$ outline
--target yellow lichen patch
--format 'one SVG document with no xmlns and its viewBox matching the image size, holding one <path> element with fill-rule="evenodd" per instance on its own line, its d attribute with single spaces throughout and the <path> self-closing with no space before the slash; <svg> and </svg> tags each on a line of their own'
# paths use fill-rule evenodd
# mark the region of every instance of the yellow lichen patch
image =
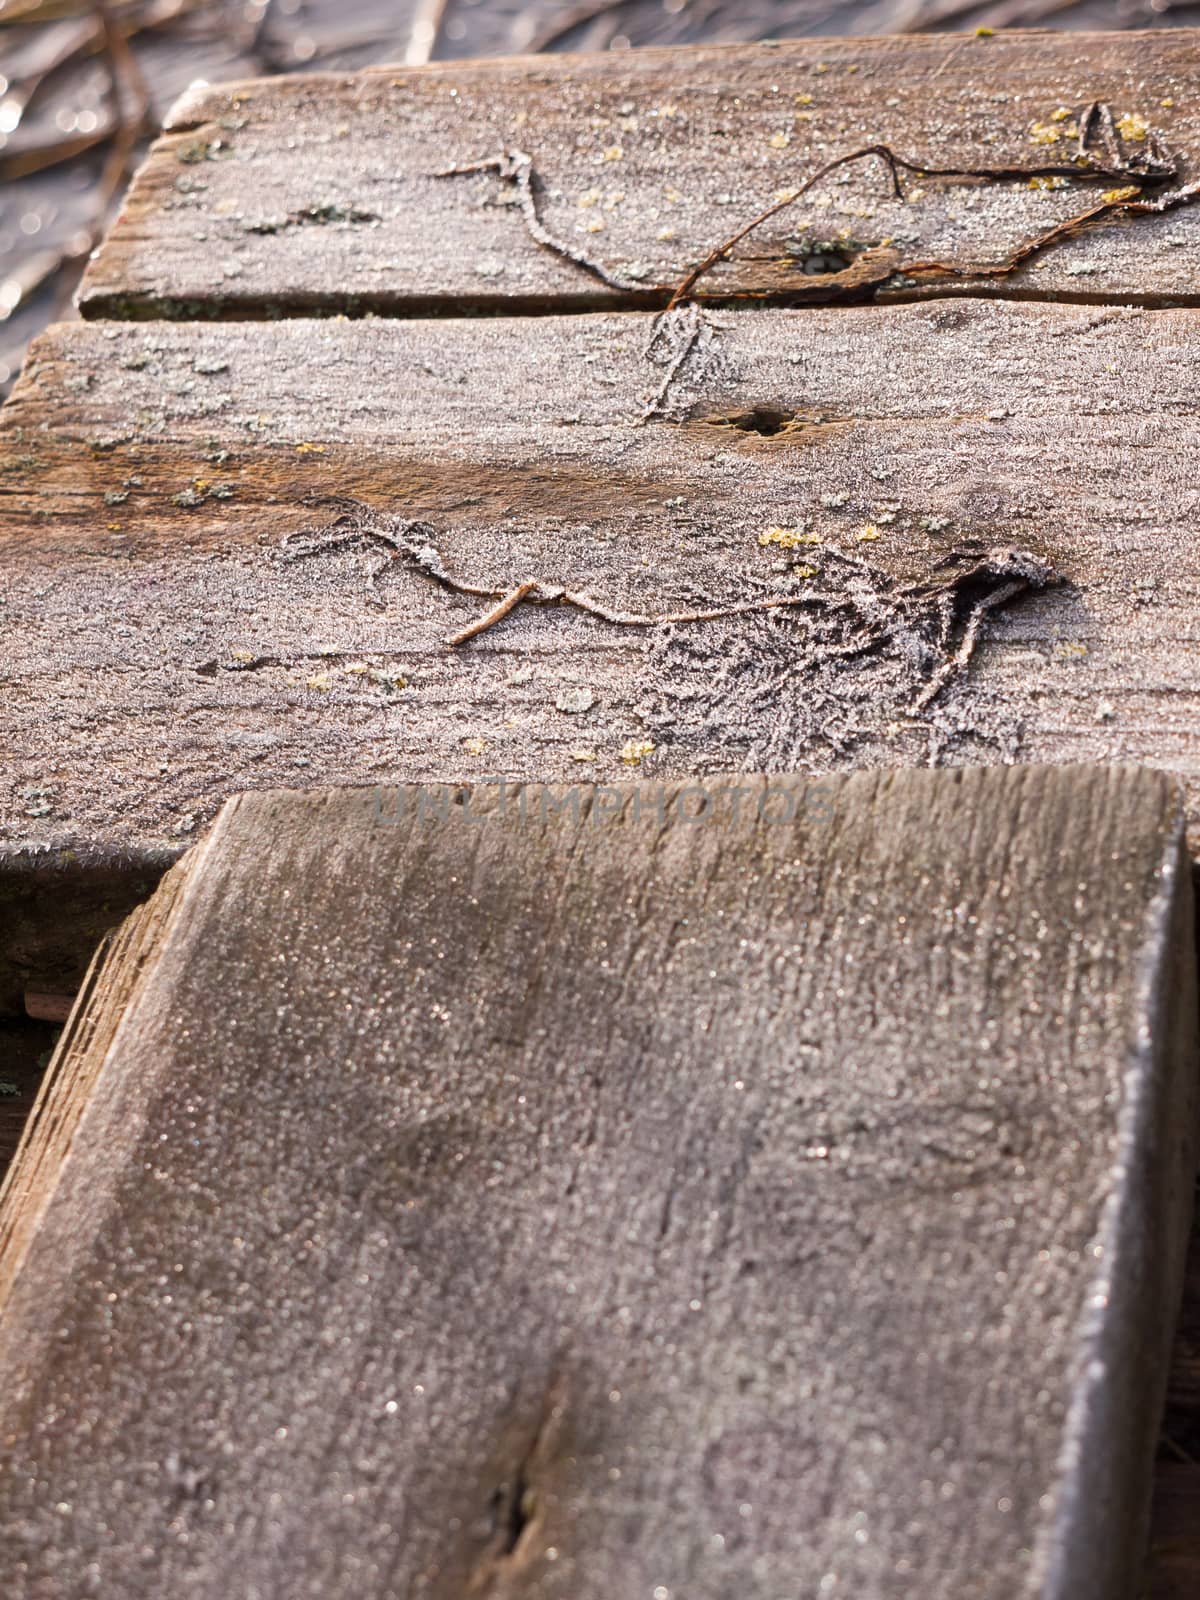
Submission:
<svg viewBox="0 0 1200 1600">
<path fill-rule="evenodd" d="M 657 231 L 656 237 L 659 242 L 672 242 L 676 237 L 676 230 L 671 227 L 665 227 Z"/>
<path fill-rule="evenodd" d="M 1028 139 L 1036 145 L 1047 146 L 1055 145 L 1060 142 L 1063 130 L 1049 123 L 1036 121 L 1030 125 L 1028 132 Z"/>
<path fill-rule="evenodd" d="M 1165 109 L 1169 109 L 1174 107 L 1175 103 L 1174 99 L 1170 98 L 1165 98 L 1160 101 L 1160 106 Z"/>
<path fill-rule="evenodd" d="M 874 524 L 870 523 L 865 523 L 858 531 L 856 537 L 859 542 L 867 542 L 879 540 L 882 536 L 878 527 Z"/>
<path fill-rule="evenodd" d="M 614 210 L 623 202 L 626 197 L 624 192 L 619 191 L 611 193 L 604 202 L 604 210 L 611 212 Z"/>
<path fill-rule="evenodd" d="M 807 123 L 814 121 L 814 112 L 802 110 L 795 113 L 795 120 L 799 123 Z"/>
<path fill-rule="evenodd" d="M 622 748 L 620 752 L 620 759 L 626 764 L 635 766 L 654 752 L 655 746 L 650 740 L 630 740 Z"/>
<path fill-rule="evenodd" d="M 307 680 L 307 687 L 312 690 L 327 691 L 332 687 L 331 675 L 327 672 L 322 672 L 311 675 Z"/>
<path fill-rule="evenodd" d="M 768 143 L 771 148 L 778 150 L 786 149 L 790 143 L 790 135 L 782 131 L 778 131 L 770 136 Z"/>
<path fill-rule="evenodd" d="M 795 96 L 795 101 L 798 106 L 808 106 L 813 104 L 814 97 L 810 94 L 806 93 L 802 93 Z"/>
<path fill-rule="evenodd" d="M 480 736 L 465 738 L 462 742 L 462 746 L 465 752 L 471 756 L 480 757 L 485 753 L 486 747 L 485 742 Z"/>
<path fill-rule="evenodd" d="M 576 203 L 579 208 L 588 208 L 596 206 L 602 199 L 601 191 L 595 188 L 591 188 L 580 196 Z"/>
<path fill-rule="evenodd" d="M 1128 112 L 1117 119 L 1115 126 L 1119 134 L 1124 138 L 1139 142 L 1146 140 L 1150 132 L 1150 126 L 1146 119 L 1137 113 Z"/>
<path fill-rule="evenodd" d="M 776 545 L 785 549 L 793 549 L 805 545 L 818 545 L 823 542 L 820 535 L 792 527 L 775 526 L 759 534 L 758 541 L 760 546 Z"/>
<path fill-rule="evenodd" d="M 786 203 L 796 198 L 798 191 L 793 188 L 788 189 L 781 189 L 774 192 L 773 199 L 775 203 Z"/>
<path fill-rule="evenodd" d="M 975 29 L 975 36 L 982 39 L 989 38 L 994 36 L 994 30 L 985 26 L 980 26 Z"/>
<path fill-rule="evenodd" d="M 911 203 L 917 202 L 925 197 L 926 191 L 920 187 L 909 190 L 905 198 Z"/>
<path fill-rule="evenodd" d="M 1060 123 L 1068 120 L 1072 114 L 1069 108 L 1060 105 L 1051 115 L 1050 121 Z"/>
<path fill-rule="evenodd" d="M 326 453 L 326 446 L 320 444 L 309 442 L 300 442 L 295 447 L 296 452 L 303 455 L 312 454 L 322 454 Z"/>
<path fill-rule="evenodd" d="M 569 752 L 571 759 L 577 762 L 595 762 L 598 758 L 596 751 L 582 749 L 574 749 Z"/>
<path fill-rule="evenodd" d="M 370 670 L 368 664 L 364 662 L 354 662 L 346 665 L 343 669 L 345 673 L 352 675 L 361 675 L 365 674 Z"/>
<path fill-rule="evenodd" d="M 618 144 L 606 148 L 603 152 L 603 161 L 608 162 L 618 161 L 623 158 L 623 147 Z"/>
<path fill-rule="evenodd" d="M 1141 190 L 1138 186 L 1134 185 L 1104 191 L 1101 198 L 1107 204 L 1115 204 L 1137 198 L 1141 194 Z"/>
<path fill-rule="evenodd" d="M 597 233 L 605 230 L 605 224 L 603 218 L 599 217 L 594 217 L 586 223 L 585 231 L 589 233 Z"/>
<path fill-rule="evenodd" d="M 1061 659 L 1075 659 L 1085 657 L 1089 654 L 1088 646 L 1074 642 L 1060 642 L 1055 646 L 1054 654 Z"/>
<path fill-rule="evenodd" d="M 803 579 L 814 577 L 817 573 L 817 569 L 810 566 L 798 565 L 793 567 L 792 572 L 795 577 Z"/>
<path fill-rule="evenodd" d="M 1055 190 L 1067 187 L 1067 179 L 1060 175 L 1050 175 L 1046 176 L 1035 176 L 1028 181 L 1028 189 L 1036 191 Z"/>
</svg>

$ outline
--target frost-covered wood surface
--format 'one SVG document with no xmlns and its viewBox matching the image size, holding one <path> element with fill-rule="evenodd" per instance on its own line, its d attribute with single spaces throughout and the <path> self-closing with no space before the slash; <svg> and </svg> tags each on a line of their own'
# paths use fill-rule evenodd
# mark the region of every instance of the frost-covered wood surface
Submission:
<svg viewBox="0 0 1200 1600">
<path fill-rule="evenodd" d="M 1145 771 L 1045 769 L 750 779 L 697 820 L 690 792 L 530 790 L 442 810 L 436 791 L 360 791 L 237 799 L 124 935 L 59 1058 L 63 1073 L 100 1069 L 60 1173 L 43 1137 L 39 1225 L 16 1240 L 0 1225 L 0 1436 L 7 1440 L 0 1584 L 9 1594 L 160 1596 L 558 1597 L 849 1595 L 964 1600 L 1128 1600 L 1133 1591 L 1196 1152 L 1191 884 L 1173 786 Z M 40 1121 L 80 1109 L 68 1078 Z"/>
<path fill-rule="evenodd" d="M 921 166 L 1017 170 L 1003 179 L 906 177 L 904 200 L 893 200 L 878 160 L 841 171 L 755 233 L 697 291 L 819 298 L 876 293 L 905 297 L 949 289 L 1013 297 L 1157 303 L 1200 300 L 1193 262 L 1200 242 L 1200 209 L 1114 221 L 1037 256 L 1013 275 L 961 281 L 905 273 L 914 263 L 938 260 L 961 268 L 988 264 L 1130 182 L 1109 176 L 1028 176 L 1037 167 L 1073 167 L 1080 124 L 1094 101 L 1109 105 L 1125 156 L 1136 164 L 1159 135 L 1193 181 L 1200 138 L 1195 30 L 1143 33 L 841 39 L 477 63 L 265 80 L 195 90 L 178 105 L 82 289 L 85 315 L 257 316 L 340 310 L 570 309 L 648 299 L 673 285 L 721 239 L 833 158 L 881 141 Z M 540 225 L 616 280 L 608 284 L 528 236 L 515 186 L 486 171 L 447 179 L 438 172 L 516 151 L 530 157 Z"/>
<path fill-rule="evenodd" d="M 1090 104 L 1107 104 L 1126 165 L 1169 145 L 1182 183 L 1194 180 L 1196 34 L 866 40 L 391 70 L 199 91 L 178 111 L 84 288 L 89 326 L 52 331 L 0 423 L 0 677 L 0 1012 L 18 1008 L 28 988 L 68 995 L 96 941 L 236 790 L 400 781 L 715 779 L 738 769 L 809 770 L 1024 760 L 1144 761 L 1179 773 L 1197 840 L 1197 325 L 1194 269 L 1200 211 L 1116 217 L 985 281 L 901 272 L 915 260 L 992 264 L 1104 195 L 1113 179 L 1030 171 L 1071 161 Z M 845 169 L 753 233 L 696 285 L 697 297 L 749 296 L 704 320 L 685 310 L 653 334 L 647 314 L 713 246 L 835 156 L 873 139 L 943 166 L 1021 169 L 1008 178 L 905 179 L 905 202 L 892 202 L 878 162 Z M 1195 1593 L 1195 1353 L 1195 1292 L 1174 1369 L 1176 1472 L 1160 1472 L 1154 1595 Z M 918 300 L 964 293 L 922 305 L 762 310 L 757 300 Z M 345 309 L 397 313 L 389 322 L 289 319 Z M 501 158 L 506 169 L 438 179 L 439 169 Z M 520 173 L 529 173 L 540 244 L 521 209 Z"/>
<path fill-rule="evenodd" d="M 654 418 L 641 420 L 667 368 L 644 355 L 651 319 L 631 312 L 572 319 L 64 327 L 44 338 L 1 424 L 13 471 L 0 481 L 6 629 L 3 812 L 11 843 L 31 848 L 177 851 L 229 793 L 248 788 L 422 779 L 613 777 L 1004 761 L 1141 760 L 1182 775 L 1194 824 L 1199 810 L 1196 508 L 1200 467 L 1193 313 L 955 302 L 910 307 L 723 313 L 703 329 Z M 476 638 L 450 643 L 527 583 L 541 586 Z M 731 611 L 679 624 L 654 618 Z"/>
</svg>

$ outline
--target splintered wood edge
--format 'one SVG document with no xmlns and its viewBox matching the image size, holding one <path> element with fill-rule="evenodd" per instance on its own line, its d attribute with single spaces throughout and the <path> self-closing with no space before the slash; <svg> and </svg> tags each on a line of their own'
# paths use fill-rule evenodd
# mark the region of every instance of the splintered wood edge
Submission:
<svg viewBox="0 0 1200 1600">
<path fill-rule="evenodd" d="M 203 856 L 216 825 L 207 838 L 167 873 L 149 900 L 135 909 L 97 948 L 41 1083 L 17 1149 L 0 1185 L 0 1319 L 11 1289 L 74 1146 L 94 1088 L 124 1018 L 131 1013 L 157 957 L 197 861 Z"/>
<path fill-rule="evenodd" d="M 1132 1594 L 1139 1582 L 1150 1522 L 1153 1483 L 1149 1469 L 1159 1432 L 1172 1346 L 1184 1285 L 1193 1188 L 1200 1145 L 1200 1084 L 1197 1080 L 1197 982 L 1193 882 L 1183 819 L 1179 814 L 1164 865 L 1160 893 L 1148 911 L 1138 984 L 1138 1002 L 1118 1121 L 1115 1160 L 1120 1179 L 1106 1200 L 1097 1250 L 1096 1282 L 1090 1296 L 1060 1464 L 1061 1500 L 1034 1557 L 1030 1600 L 1077 1600 L 1081 1594 Z M 1143 1478 L 1147 1486 L 1141 1504 L 1128 1493 L 1128 1485 Z"/>
</svg>

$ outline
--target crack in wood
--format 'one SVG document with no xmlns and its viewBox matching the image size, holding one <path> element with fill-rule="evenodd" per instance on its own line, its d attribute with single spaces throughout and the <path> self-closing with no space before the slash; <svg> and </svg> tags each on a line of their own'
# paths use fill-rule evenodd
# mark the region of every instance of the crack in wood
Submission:
<svg viewBox="0 0 1200 1600">
<path fill-rule="evenodd" d="M 492 1490 L 489 1500 L 489 1519 L 494 1533 L 489 1546 L 467 1581 L 466 1594 L 481 1597 L 507 1592 L 507 1583 L 536 1556 L 546 1508 L 544 1484 L 553 1461 L 561 1452 L 567 1401 L 565 1381 L 559 1376 L 550 1382 L 532 1433 L 510 1468 Z"/>
<path fill-rule="evenodd" d="M 530 153 L 513 147 L 496 155 L 433 173 L 439 179 L 491 172 L 514 191 L 527 232 L 536 243 L 613 289 L 642 298 L 665 295 L 667 313 L 678 312 L 690 303 L 698 284 L 738 243 L 841 168 L 873 157 L 885 163 L 895 199 L 904 199 L 901 172 L 924 179 L 958 179 L 991 182 L 1045 178 L 1104 178 L 1122 181 L 1125 187 L 1107 192 L 1097 202 L 1023 242 L 997 260 L 962 264 L 936 259 L 906 260 L 892 247 L 865 248 L 843 271 L 827 273 L 829 298 L 855 295 L 868 298 L 890 282 L 1007 277 L 1034 257 L 1095 224 L 1120 216 L 1157 215 L 1192 202 L 1200 193 L 1200 183 L 1185 184 L 1148 198 L 1143 189 L 1180 178 L 1180 164 L 1153 130 L 1146 130 L 1139 147 L 1127 150 L 1108 104 L 1093 100 L 1080 116 L 1077 149 L 1069 161 L 970 167 L 936 166 L 900 155 L 887 143 L 875 143 L 838 155 L 721 241 L 673 287 L 618 272 L 548 231 L 541 218 L 536 199 L 539 177 Z M 673 381 L 690 357 L 705 344 L 706 324 L 695 315 L 674 327 L 668 351 L 668 371 L 643 416 L 644 421 L 660 414 Z M 721 288 L 712 297 L 725 301 L 762 301 L 764 290 Z M 652 358 L 661 336 L 656 322 L 646 352 Z"/>
</svg>

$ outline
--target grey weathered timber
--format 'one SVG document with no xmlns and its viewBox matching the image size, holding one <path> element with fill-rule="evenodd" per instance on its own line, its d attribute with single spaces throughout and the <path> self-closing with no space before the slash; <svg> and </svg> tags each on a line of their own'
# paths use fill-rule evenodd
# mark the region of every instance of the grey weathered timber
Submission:
<svg viewBox="0 0 1200 1600">
<path fill-rule="evenodd" d="M 442 806 L 438 792 L 412 789 L 241 797 L 176 869 L 114 956 L 74 1020 L 38 1125 L 66 1127 L 58 1148 L 38 1138 L 39 1220 L 0 1255 L 0 1433 L 5 1449 L 0 1587 L 26 1596 L 501 1597 L 927 1596 L 929 1600 L 1128 1600 L 1137 1576 L 1153 1442 L 1180 1277 L 1193 1166 L 1195 1013 L 1190 884 L 1177 799 L 1167 779 L 1131 769 L 1017 769 L 776 780 L 746 777 L 707 810 L 694 788 L 532 789 Z M 96 1078 L 82 1112 L 66 1069 Z"/>
<path fill-rule="evenodd" d="M 85 847 L 170 860 L 230 793 L 255 788 L 505 776 L 529 780 L 985 762 L 1137 759 L 1183 777 L 1192 824 L 1199 818 L 1196 489 L 1200 479 L 1196 313 L 953 302 L 906 307 L 727 313 L 666 395 L 666 415 L 640 421 L 664 371 L 643 355 L 650 318 L 628 312 L 577 319 L 64 327 L 45 337 L 0 423 L 11 471 L 0 479 L 5 637 L 0 825 L 25 860 Z M 583 595 L 618 615 L 658 616 L 786 598 L 796 605 L 681 625 L 633 626 L 533 595 L 465 644 L 447 642 L 526 581 Z"/>
<path fill-rule="evenodd" d="M 565 310 L 657 299 L 724 238 L 833 158 L 878 141 L 921 165 L 1018 170 L 1001 179 L 908 178 L 906 199 L 891 199 L 880 162 L 867 162 L 836 175 L 748 238 L 697 290 L 808 298 L 965 292 L 1024 298 L 1196 302 L 1200 210 L 1114 221 L 1046 252 L 1010 276 L 950 278 L 905 270 L 930 259 L 963 268 L 990 264 L 1126 183 L 1110 178 L 1020 176 L 1039 165 L 1071 166 L 1081 121 L 1093 101 L 1109 104 L 1130 158 L 1144 157 L 1157 133 L 1193 179 L 1200 124 L 1194 89 L 1200 51 L 1195 32 L 843 39 L 443 65 L 263 80 L 195 90 L 178 105 L 82 289 L 84 315 L 260 316 L 327 311 L 420 311 L 458 307 Z M 613 282 L 605 282 L 527 235 L 514 186 L 489 172 L 444 179 L 443 169 L 485 162 L 515 150 L 531 158 L 539 222 L 555 239 L 588 256 Z"/>
</svg>

